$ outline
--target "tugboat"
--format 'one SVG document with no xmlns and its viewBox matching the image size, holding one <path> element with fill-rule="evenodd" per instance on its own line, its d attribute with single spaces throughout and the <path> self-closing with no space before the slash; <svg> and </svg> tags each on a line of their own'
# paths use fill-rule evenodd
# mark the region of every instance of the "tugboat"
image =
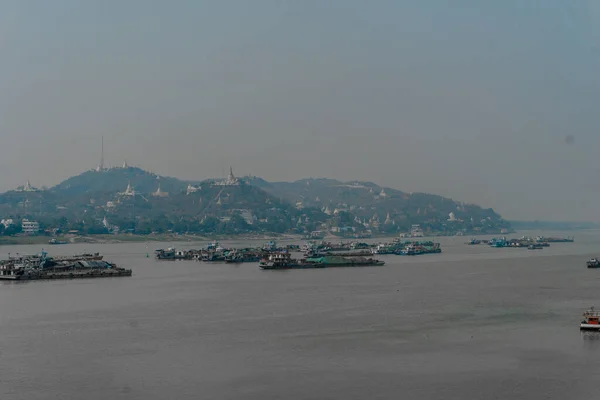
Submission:
<svg viewBox="0 0 600 400">
<path fill-rule="evenodd" d="M 587 262 L 587 268 L 600 268 L 600 260 L 596 259 L 598 258 L 593 258 L 588 261 Z"/>
<path fill-rule="evenodd" d="M 600 331 L 600 312 L 596 311 L 593 306 L 591 308 L 583 313 L 583 319 L 580 325 L 580 330 L 587 330 Z"/>
</svg>

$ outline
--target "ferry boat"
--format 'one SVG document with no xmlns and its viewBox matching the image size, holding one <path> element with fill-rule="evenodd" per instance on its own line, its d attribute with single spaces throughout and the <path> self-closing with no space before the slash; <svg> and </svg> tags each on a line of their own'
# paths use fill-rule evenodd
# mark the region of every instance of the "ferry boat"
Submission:
<svg viewBox="0 0 600 400">
<path fill-rule="evenodd" d="M 600 268 L 600 260 L 597 258 L 593 258 L 588 261 L 587 262 L 587 268 Z"/>
<path fill-rule="evenodd" d="M 589 330 L 600 331 L 600 312 L 596 311 L 593 306 L 591 308 L 583 313 L 583 319 L 580 325 L 580 330 Z"/>
</svg>

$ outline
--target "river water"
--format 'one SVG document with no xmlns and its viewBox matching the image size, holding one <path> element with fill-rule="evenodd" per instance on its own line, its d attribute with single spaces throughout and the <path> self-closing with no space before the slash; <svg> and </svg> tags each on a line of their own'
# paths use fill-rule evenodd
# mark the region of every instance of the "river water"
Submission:
<svg viewBox="0 0 600 400">
<path fill-rule="evenodd" d="M 108 260 L 133 269 L 134 277 L 48 282 L 0 283 L 0 396 L 1 400 L 72 399 L 262 399 L 555 399 L 597 397 L 597 384 L 600 373 L 600 335 L 579 333 L 580 314 L 591 305 L 600 305 L 600 270 L 587 270 L 585 260 L 600 253 L 600 232 L 581 232 L 572 244 L 555 244 L 543 250 L 505 249 L 463 245 L 467 238 L 441 238 L 444 254 L 415 257 L 381 256 L 387 265 L 380 267 L 277 271 L 261 271 L 256 264 L 236 265 L 154 261 L 152 250 L 173 244 L 144 243 L 48 246 L 51 255 L 100 250 Z M 2 246 L 0 255 L 39 252 L 40 246 Z M 198 243 L 177 244 L 180 248 L 195 248 Z"/>
</svg>

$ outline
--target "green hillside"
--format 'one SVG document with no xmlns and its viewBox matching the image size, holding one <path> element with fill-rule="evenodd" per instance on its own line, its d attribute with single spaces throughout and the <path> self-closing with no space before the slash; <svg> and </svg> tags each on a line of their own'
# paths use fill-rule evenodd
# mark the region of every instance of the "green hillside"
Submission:
<svg viewBox="0 0 600 400">
<path fill-rule="evenodd" d="M 18 222 L 25 218 L 39 221 L 43 230 L 75 230 L 85 233 L 130 232 L 144 234 L 153 232 L 228 233 L 261 232 L 282 232 L 304 233 L 322 229 L 347 234 L 380 233 L 395 233 L 409 231 L 412 224 L 420 224 L 426 232 L 441 234 L 480 232 L 495 233 L 511 226 L 492 210 L 469 204 L 459 203 L 444 197 L 421 193 L 408 193 L 367 182 L 342 182 L 330 179 L 309 179 L 293 182 L 270 182 L 254 177 L 237 180 L 190 182 L 162 176 L 133 167 L 88 171 L 70 178 L 50 189 L 39 191 L 29 188 L 7 192 L 0 195 L 0 217 L 13 219 Z"/>
</svg>

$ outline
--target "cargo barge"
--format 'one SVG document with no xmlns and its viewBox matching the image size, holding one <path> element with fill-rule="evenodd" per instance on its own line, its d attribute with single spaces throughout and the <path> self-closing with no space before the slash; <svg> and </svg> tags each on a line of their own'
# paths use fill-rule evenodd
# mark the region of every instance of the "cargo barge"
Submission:
<svg viewBox="0 0 600 400">
<path fill-rule="evenodd" d="M 132 276 L 132 270 L 119 267 L 113 263 L 101 260 L 87 258 L 85 257 L 76 259 L 77 256 L 61 257 L 50 257 L 44 252 L 40 255 L 11 258 L 0 262 L 0 280 L 11 281 L 38 280 L 73 279 L 92 278 L 117 277 Z M 91 258 L 99 258 L 96 254 Z"/>
<path fill-rule="evenodd" d="M 381 266 L 386 263 L 376 259 L 360 257 L 354 257 L 350 258 L 338 256 L 311 257 L 299 260 L 292 259 L 290 253 L 279 253 L 273 254 L 260 261 L 259 266 L 262 269 L 308 269 L 319 268 L 342 267 L 354 267 Z"/>
</svg>

